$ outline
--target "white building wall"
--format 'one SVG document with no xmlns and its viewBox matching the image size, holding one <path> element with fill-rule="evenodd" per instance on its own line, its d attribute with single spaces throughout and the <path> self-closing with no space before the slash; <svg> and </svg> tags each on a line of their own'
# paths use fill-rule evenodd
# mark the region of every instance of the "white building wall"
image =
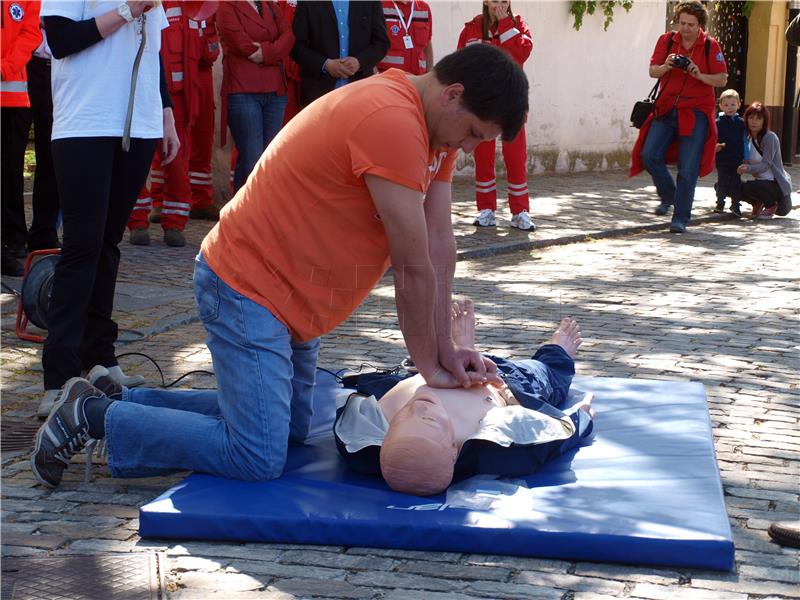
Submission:
<svg viewBox="0 0 800 600">
<path fill-rule="evenodd" d="M 602 14 L 585 15 L 581 31 L 574 31 L 568 1 L 514 0 L 511 7 L 526 20 L 533 34 L 533 54 L 523 66 L 531 84 L 530 111 L 526 130 L 529 149 L 529 172 L 594 170 L 627 166 L 638 130 L 629 127 L 629 115 L 634 102 L 644 97 L 655 81 L 648 77 L 649 59 L 657 38 L 664 30 L 666 0 L 636 0 L 629 14 L 619 7 L 615 9 L 614 22 L 604 32 Z M 433 38 L 435 58 L 442 57 L 455 49 L 463 24 L 481 11 L 480 0 L 429 0 L 434 21 Z M 471 157 L 462 157 L 458 165 L 465 171 L 472 168 Z M 502 169 L 502 160 L 497 160 L 498 171 Z"/>
</svg>

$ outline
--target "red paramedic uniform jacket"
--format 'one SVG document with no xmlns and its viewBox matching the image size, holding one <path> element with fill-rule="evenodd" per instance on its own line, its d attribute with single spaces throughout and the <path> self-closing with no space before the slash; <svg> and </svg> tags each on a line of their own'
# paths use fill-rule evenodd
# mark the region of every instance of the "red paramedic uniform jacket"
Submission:
<svg viewBox="0 0 800 600">
<path fill-rule="evenodd" d="M 532 38 L 530 30 L 521 16 L 517 15 L 515 19 L 507 17 L 498 22 L 496 31 L 489 30 L 490 40 L 482 40 L 482 24 L 483 18 L 482 14 L 477 16 L 471 21 L 466 23 L 459 38 L 458 49 L 474 43 L 490 43 L 507 51 L 520 66 L 527 60 L 532 51 Z"/>
</svg>

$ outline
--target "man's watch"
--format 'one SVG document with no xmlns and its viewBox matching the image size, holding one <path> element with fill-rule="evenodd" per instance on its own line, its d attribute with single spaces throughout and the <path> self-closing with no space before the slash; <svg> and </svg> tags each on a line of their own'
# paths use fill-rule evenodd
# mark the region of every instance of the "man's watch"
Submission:
<svg viewBox="0 0 800 600">
<path fill-rule="evenodd" d="M 135 21 L 131 11 L 130 6 L 125 2 L 123 2 L 117 6 L 117 12 L 125 21 L 129 23 Z"/>
</svg>

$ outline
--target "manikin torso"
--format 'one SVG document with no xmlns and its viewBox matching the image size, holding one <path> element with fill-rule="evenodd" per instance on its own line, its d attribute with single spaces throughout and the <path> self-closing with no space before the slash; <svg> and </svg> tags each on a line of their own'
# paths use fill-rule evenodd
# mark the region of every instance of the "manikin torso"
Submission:
<svg viewBox="0 0 800 600">
<path fill-rule="evenodd" d="M 387 420 L 391 422 L 396 413 L 416 394 L 430 397 L 440 402 L 451 419 L 455 440 L 459 448 L 469 438 L 478 431 L 480 423 L 491 409 L 518 403 L 505 385 L 501 389 L 488 385 L 478 385 L 467 388 L 445 389 L 428 387 L 420 374 L 402 381 L 386 393 L 378 402 Z"/>
</svg>

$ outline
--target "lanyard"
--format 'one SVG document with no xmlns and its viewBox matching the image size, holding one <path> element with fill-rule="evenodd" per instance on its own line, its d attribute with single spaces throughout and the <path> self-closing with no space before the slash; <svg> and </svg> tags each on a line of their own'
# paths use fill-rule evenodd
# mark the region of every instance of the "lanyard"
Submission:
<svg viewBox="0 0 800 600">
<path fill-rule="evenodd" d="M 408 18 L 408 23 L 404 22 L 402 13 L 395 1 L 396 0 L 392 0 L 393 5 L 398 14 L 398 18 L 403 28 L 407 35 L 413 18 L 414 10 L 414 4 L 415 0 L 412 0 L 411 5 L 411 9 Z"/>
</svg>

